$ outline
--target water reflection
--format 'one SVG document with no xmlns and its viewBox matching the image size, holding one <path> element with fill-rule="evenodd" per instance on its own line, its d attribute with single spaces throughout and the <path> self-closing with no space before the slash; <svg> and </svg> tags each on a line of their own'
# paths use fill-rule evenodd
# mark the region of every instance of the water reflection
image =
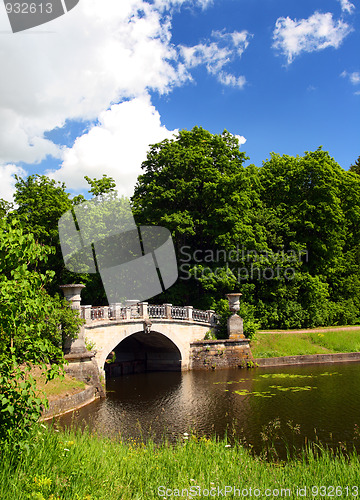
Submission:
<svg viewBox="0 0 360 500">
<path fill-rule="evenodd" d="M 152 436 L 157 442 L 165 437 L 171 440 L 193 431 L 198 435 L 217 435 L 221 437 L 226 433 L 233 439 L 242 437 L 257 450 L 262 448 L 261 434 L 263 427 L 276 418 L 280 419 L 287 440 L 300 447 L 306 437 L 311 440 L 319 439 L 323 444 L 336 445 L 341 441 L 349 446 L 354 443 L 354 426 L 360 423 L 360 363 L 331 365 L 313 365 L 301 367 L 289 367 L 246 370 L 221 370 L 212 372 L 160 373 L 141 373 L 109 380 L 107 384 L 107 399 L 96 402 L 76 412 L 74 416 L 68 415 L 59 419 L 60 425 L 67 425 L 74 419 L 76 425 L 87 425 L 101 434 L 110 435 L 120 434 L 124 438 L 145 438 Z M 301 435 L 294 434 L 288 426 L 289 421 L 300 425 Z"/>
</svg>

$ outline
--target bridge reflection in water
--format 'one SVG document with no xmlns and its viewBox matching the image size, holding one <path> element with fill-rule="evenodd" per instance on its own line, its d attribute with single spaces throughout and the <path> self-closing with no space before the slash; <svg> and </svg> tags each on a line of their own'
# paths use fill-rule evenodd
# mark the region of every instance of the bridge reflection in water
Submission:
<svg viewBox="0 0 360 500">
<path fill-rule="evenodd" d="M 303 446 L 305 438 L 309 441 L 315 441 L 334 448 L 341 447 L 351 450 L 354 444 L 360 452 L 359 440 L 355 432 L 359 425 L 360 405 L 360 363 L 349 363 L 294 366 L 259 368 L 248 370 L 231 369 L 227 370 L 156 373 L 142 373 L 107 380 L 107 397 L 62 417 L 57 421 L 62 425 L 75 424 L 82 428 L 86 426 L 100 434 L 125 439 L 145 440 L 151 436 L 156 442 L 162 442 L 166 438 L 172 441 L 184 440 L 184 433 L 223 437 L 226 433 L 230 441 L 244 439 L 259 452 L 263 446 L 264 427 L 279 419 L 281 423 L 281 432 L 286 442 L 276 438 L 276 445 L 281 452 L 280 457 L 286 459 L 287 453 L 285 442 L 298 450 Z M 300 434 L 293 431 L 295 424 L 300 424 Z"/>
</svg>

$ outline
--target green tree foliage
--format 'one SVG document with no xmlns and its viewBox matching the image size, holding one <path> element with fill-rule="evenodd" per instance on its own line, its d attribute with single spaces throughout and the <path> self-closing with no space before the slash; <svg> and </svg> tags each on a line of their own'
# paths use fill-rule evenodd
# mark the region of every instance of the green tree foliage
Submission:
<svg viewBox="0 0 360 500">
<path fill-rule="evenodd" d="M 173 138 L 151 146 L 137 183 L 132 201 L 135 218 L 138 224 L 165 226 L 172 231 L 179 265 L 179 279 L 169 290 L 151 300 L 179 304 L 190 304 L 200 308 L 223 308 L 224 294 L 241 289 L 243 296 L 241 312 L 250 331 L 260 320 L 262 327 L 290 328 L 331 324 L 356 323 L 360 319 L 360 178 L 356 162 L 348 172 L 342 169 L 329 154 L 321 149 L 295 157 L 273 153 L 261 168 L 251 165 L 245 167 L 246 155 L 240 151 L 236 137 L 225 131 L 221 134 L 214 134 L 196 126 L 190 131 L 182 130 Z M 4 202 L 0 203 L 0 221 L 9 212 L 22 221 L 38 242 L 51 245 L 53 249 L 45 266 L 40 260 L 35 269 L 45 275 L 47 266 L 57 274 L 50 293 L 55 293 L 59 284 L 77 281 L 86 284 L 83 300 L 87 303 L 101 305 L 107 302 L 99 274 L 75 274 L 65 270 L 59 244 L 57 223 L 63 213 L 86 200 L 81 194 L 70 200 L 63 184 L 58 184 L 44 176 L 31 176 L 26 180 L 18 179 L 15 198 L 18 208 L 14 210 Z M 101 196 L 105 199 L 116 198 L 115 181 L 105 175 L 100 179 L 86 178 L 91 196 Z"/>
<path fill-rule="evenodd" d="M 46 262 L 51 249 L 36 242 L 33 234 L 25 234 L 17 220 L 8 221 L 1 218 L 0 223 L 0 440 L 12 438 L 18 440 L 28 430 L 31 423 L 38 419 L 43 401 L 36 395 L 34 382 L 28 372 L 30 365 L 42 365 L 48 378 L 57 374 L 63 360 L 62 349 L 62 338 L 66 335 L 75 336 L 81 321 L 60 296 L 50 297 L 44 288 L 55 272 L 49 271 L 43 274 L 37 270 L 39 263 Z"/>
<path fill-rule="evenodd" d="M 14 197 L 17 206 L 16 210 L 12 212 L 12 216 L 21 221 L 25 230 L 34 236 L 36 241 L 44 245 L 51 246 L 53 250 L 48 257 L 46 264 L 39 263 L 39 268 L 44 274 L 48 268 L 55 272 L 54 279 L 46 285 L 51 294 L 57 293 L 61 284 L 79 282 L 85 284 L 86 288 L 83 294 L 83 300 L 90 304 L 102 305 L 106 303 L 105 292 L 99 275 L 89 274 L 70 273 L 65 267 L 60 246 L 58 224 L 60 217 L 75 206 L 86 201 L 83 195 L 79 195 L 71 199 L 64 183 L 59 183 L 43 175 L 32 175 L 25 179 L 16 176 L 17 181 L 15 185 L 16 189 Z M 94 196 L 114 193 L 115 183 L 113 179 L 105 175 L 100 179 L 85 177 L 90 186 L 89 193 Z M 0 218 L 2 213 L 6 214 L 12 208 L 4 201 L 0 206 Z"/>
<path fill-rule="evenodd" d="M 226 131 L 220 135 L 214 135 L 196 126 L 192 131 L 182 131 L 172 140 L 166 140 L 151 147 L 132 200 L 138 222 L 162 225 L 170 229 L 174 237 L 180 271 L 180 279 L 165 295 L 153 299 L 192 304 L 199 307 L 225 308 L 221 300 L 226 293 L 240 289 L 243 294 L 242 313 L 249 325 L 256 325 L 260 320 L 262 327 L 293 328 L 307 326 L 352 323 L 359 321 L 360 292 L 359 281 L 360 180 L 355 173 L 345 171 L 322 149 L 296 157 L 274 154 L 259 169 L 252 165 L 244 168 L 245 154 L 240 152 L 236 138 Z"/>
<path fill-rule="evenodd" d="M 185 282 L 180 280 L 165 296 L 153 300 L 165 299 L 180 303 L 196 303 L 204 307 L 209 306 L 212 300 L 211 295 L 219 298 L 236 287 L 236 279 L 230 271 L 223 270 L 214 275 L 215 269 L 221 267 L 224 263 L 211 262 L 210 257 L 207 263 L 199 262 L 197 256 L 203 256 L 205 251 L 215 251 L 220 248 L 235 249 L 237 245 L 244 242 L 255 244 L 263 237 L 262 232 L 257 230 L 256 218 L 259 200 L 256 188 L 256 171 L 254 167 L 244 168 L 245 154 L 239 151 L 238 139 L 226 131 L 218 135 L 212 134 L 202 128 L 196 127 L 190 131 L 180 131 L 176 137 L 151 146 L 147 159 L 142 166 L 144 174 L 139 177 L 132 200 L 136 219 L 138 223 L 155 224 L 169 228 L 174 236 L 181 273 L 199 277 Z M 199 250 L 196 255 L 191 255 L 195 250 Z"/>
<path fill-rule="evenodd" d="M 92 179 L 87 176 L 84 176 L 85 180 L 86 180 L 92 188 L 88 192 L 95 197 L 109 193 L 114 193 L 116 185 L 115 181 L 110 177 L 109 178 L 105 173 L 101 179 L 95 179 L 97 178 Z"/>
<path fill-rule="evenodd" d="M 350 166 L 349 171 L 358 174 L 356 175 L 360 175 L 360 155 L 355 162 L 355 163 Z"/>
<path fill-rule="evenodd" d="M 285 248 L 295 250 L 299 256 L 299 267 L 293 280 L 284 284 L 274 281 L 262 288 L 261 299 L 266 305 L 262 310 L 263 324 L 271 326 L 293 327 L 351 323 L 358 321 L 359 315 L 356 311 L 359 305 L 360 294 L 356 294 L 351 298 L 346 288 L 358 282 L 359 268 L 354 253 L 359 244 L 359 182 L 355 175 L 344 171 L 328 153 L 319 148 L 316 152 L 308 152 L 302 157 L 292 157 L 273 154 L 270 160 L 265 163 L 259 174 L 263 190 L 262 197 L 265 209 L 271 212 L 278 240 Z"/>
<path fill-rule="evenodd" d="M 15 185 L 16 189 L 14 199 L 17 206 L 16 210 L 12 212 L 12 216 L 20 221 L 26 231 L 34 236 L 35 240 L 44 245 L 52 247 L 53 250 L 48 257 L 46 264 L 39 263 L 40 269 L 45 274 L 47 267 L 55 272 L 55 279 L 48 284 L 49 290 L 52 294 L 57 293 L 59 285 L 67 282 L 68 274 L 63 263 L 58 232 L 58 221 L 62 214 L 71 209 L 72 205 L 69 194 L 65 190 L 65 184 L 56 182 L 43 175 L 32 175 L 25 179 L 16 176 L 17 181 Z"/>
</svg>

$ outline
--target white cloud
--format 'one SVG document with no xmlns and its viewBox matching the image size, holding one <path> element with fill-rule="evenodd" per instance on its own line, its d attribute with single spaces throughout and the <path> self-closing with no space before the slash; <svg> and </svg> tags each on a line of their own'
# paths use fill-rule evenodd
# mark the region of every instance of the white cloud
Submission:
<svg viewBox="0 0 360 500">
<path fill-rule="evenodd" d="M 236 76 L 223 70 L 225 66 L 234 61 L 235 57 L 240 57 L 249 45 L 249 41 L 252 35 L 246 31 L 228 33 L 224 31 L 214 31 L 211 36 L 218 41 L 209 41 L 192 46 L 180 46 L 179 49 L 184 62 L 185 68 L 190 69 L 204 64 L 209 74 L 216 76 L 219 82 L 225 85 L 242 88 L 245 84 L 246 80 L 244 76 Z"/>
<path fill-rule="evenodd" d="M 360 83 L 360 72 L 355 72 L 349 73 L 345 71 L 343 71 L 340 76 L 344 77 L 348 77 L 350 81 L 353 85 L 356 85 Z"/>
<path fill-rule="evenodd" d="M 221 71 L 218 75 L 218 80 L 223 84 L 227 86 L 242 88 L 245 86 L 246 82 L 246 78 L 243 76 L 236 77 L 235 75 L 229 74 L 225 72 Z"/>
<path fill-rule="evenodd" d="M 145 159 L 150 144 L 158 142 L 166 138 L 171 138 L 176 131 L 170 131 L 161 125 L 160 115 L 152 105 L 148 96 L 144 96 L 119 104 L 115 104 L 108 110 L 101 113 L 99 117 L 99 123 L 76 140 L 72 148 L 65 149 L 63 165 L 59 170 L 48 173 L 53 178 L 64 182 L 68 188 L 77 191 L 89 187 L 83 176 L 101 178 L 104 173 L 115 179 L 118 189 L 121 194 L 129 196 L 133 194 L 133 189 L 138 175 L 142 173 L 141 164 Z"/>
<path fill-rule="evenodd" d="M 107 0 L 106 4 L 97 0 L 84 0 L 67 14 L 47 24 L 22 33 L 12 34 L 5 9 L 0 8 L 0 25 L 1 39 L 0 62 L 2 76 L 0 80 L 0 165 L 17 162 L 38 163 L 48 155 L 58 158 L 62 157 L 62 149 L 43 136 L 46 132 L 62 127 L 67 120 L 95 121 L 101 112 L 109 108 L 112 104 L 143 95 L 150 89 L 164 94 L 191 77 L 183 64 L 178 61 L 178 52 L 171 42 L 171 24 L 168 9 L 181 6 L 187 0 L 158 0 L 152 5 L 144 0 Z M 194 2 L 204 9 L 209 1 L 198 0 Z M 12 190 L 12 179 L 5 177 L 9 180 L 8 191 Z"/>
<path fill-rule="evenodd" d="M 206 65 L 208 72 L 212 74 L 216 74 L 220 70 L 230 61 L 231 51 L 227 48 L 221 48 L 215 43 L 213 42 L 209 44 L 199 44 L 191 47 L 181 46 L 180 48 L 186 67 L 191 68 L 201 65 Z"/>
<path fill-rule="evenodd" d="M 159 116 L 147 96 L 149 91 L 165 93 L 191 79 L 190 68 L 203 64 L 224 85 L 242 88 L 245 84 L 245 76 L 236 76 L 225 70 L 226 65 L 242 55 L 252 35 L 245 31 L 229 33 L 222 31 L 212 33 L 213 41 L 193 47 L 175 47 L 171 42 L 171 14 L 185 4 L 206 8 L 213 0 L 156 0 L 151 4 L 145 0 L 82 0 L 72 11 L 48 24 L 17 34 L 12 34 L 5 10 L 0 8 L 0 24 L 1 40 L 0 61 L 2 72 L 0 83 L 0 169 L 2 193 L 12 194 L 14 187 L 13 173 L 26 174 L 15 162 L 38 163 L 49 155 L 62 160 L 61 168 L 52 175 L 75 189 L 87 187 L 82 175 L 100 176 L 104 173 L 114 176 L 123 192 L 130 193 L 149 144 L 170 136 L 171 132 L 161 125 Z M 63 127 L 66 122 L 74 120 L 89 122 L 91 127 L 88 133 L 78 138 L 72 148 L 64 149 L 45 137 L 46 132 Z"/>
<path fill-rule="evenodd" d="M 171 43 L 171 25 L 168 17 L 144 0 L 107 0 L 105 5 L 97 0 L 84 0 L 66 15 L 38 28 L 17 34 L 11 33 L 5 9 L 0 8 L 0 25 L 1 39 L 0 62 L 2 76 L 0 80 L 0 165 L 15 162 L 38 163 L 48 155 L 60 158 L 62 153 L 60 148 L 44 137 L 45 132 L 62 127 L 67 120 L 96 120 L 100 113 L 114 103 L 145 94 L 149 89 L 164 93 L 189 78 L 183 64 L 177 63 L 178 53 Z"/>
<path fill-rule="evenodd" d="M 247 139 L 243 136 L 242 136 L 235 134 L 233 135 L 238 139 L 239 143 L 239 147 L 240 146 L 246 143 Z"/>
<path fill-rule="evenodd" d="M 181 6 L 186 4 L 186 3 L 194 5 L 199 5 L 203 10 L 212 4 L 213 4 L 213 0 L 197 0 L 193 3 L 192 0 L 154 0 L 154 4 L 158 9 L 163 10 L 168 10 L 174 7 L 181 7 Z"/>
<path fill-rule="evenodd" d="M 231 45 L 231 43 L 236 50 L 240 57 L 249 45 L 249 39 L 253 36 L 248 31 L 244 30 L 240 32 L 235 31 L 235 32 L 228 33 L 224 30 L 220 31 L 213 31 L 211 35 Z"/>
<path fill-rule="evenodd" d="M 342 11 L 351 14 L 355 8 L 355 6 L 348 0 L 339 0 L 340 2 Z"/>
<path fill-rule="evenodd" d="M 10 201 L 12 201 L 12 198 L 15 191 L 15 180 L 14 175 L 16 174 L 22 177 L 26 176 L 26 172 L 20 167 L 13 164 L 6 164 L 4 165 L 0 165 L 0 198 Z"/>
<path fill-rule="evenodd" d="M 288 17 L 282 17 L 277 19 L 273 35 L 273 47 L 283 53 L 287 57 L 287 61 L 290 65 L 294 58 L 304 52 L 308 52 L 319 51 L 329 47 L 338 48 L 344 39 L 352 30 L 348 24 L 341 20 L 334 21 L 331 13 L 322 13 L 316 12 L 307 19 L 293 20 Z"/>
</svg>

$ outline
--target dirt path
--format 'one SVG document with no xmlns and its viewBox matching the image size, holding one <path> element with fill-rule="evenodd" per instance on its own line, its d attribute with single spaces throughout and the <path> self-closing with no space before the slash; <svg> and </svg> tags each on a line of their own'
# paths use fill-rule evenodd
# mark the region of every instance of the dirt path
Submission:
<svg viewBox="0 0 360 500">
<path fill-rule="evenodd" d="M 261 330 L 257 332 L 260 334 L 276 334 L 283 333 L 281 334 L 302 333 L 323 333 L 329 331 L 345 331 L 358 330 L 360 333 L 360 326 L 344 326 L 340 327 L 332 327 L 316 328 L 306 329 L 284 330 Z"/>
</svg>

